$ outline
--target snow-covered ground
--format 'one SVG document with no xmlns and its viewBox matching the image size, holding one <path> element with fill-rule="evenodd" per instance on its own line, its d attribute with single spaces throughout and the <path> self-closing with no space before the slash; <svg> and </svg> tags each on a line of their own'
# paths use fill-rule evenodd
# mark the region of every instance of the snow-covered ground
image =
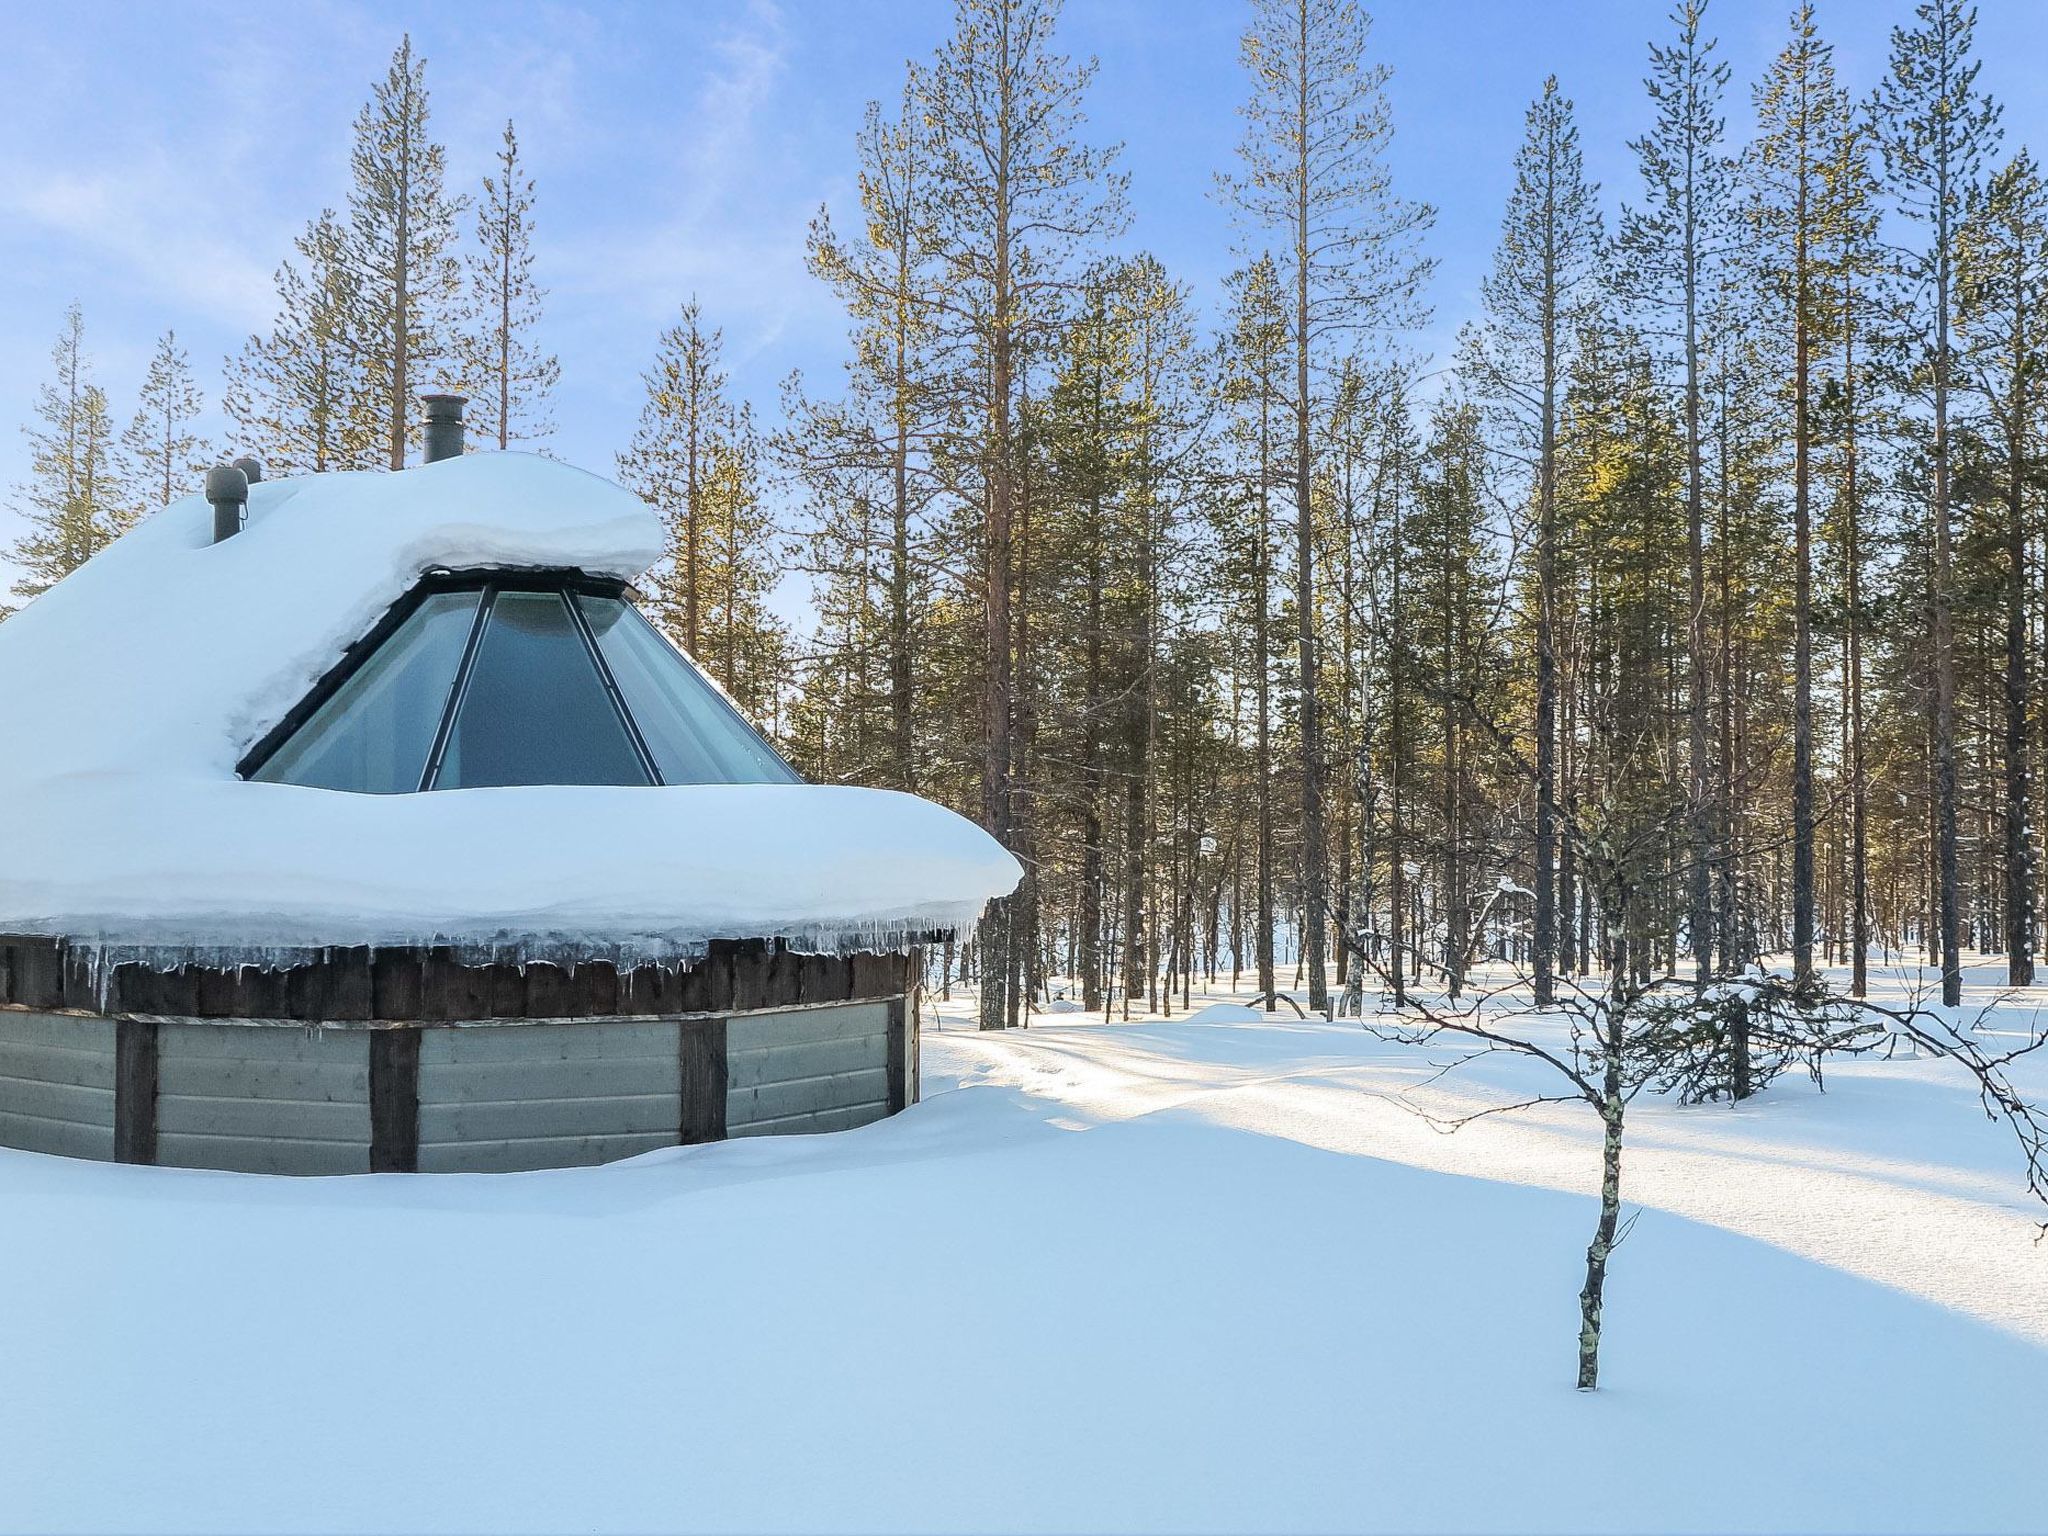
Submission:
<svg viewBox="0 0 2048 1536">
<path fill-rule="evenodd" d="M 1602 1391 L 1571 1391 L 1577 1289 L 1592 1218 L 1590 1115 L 1569 1106 L 1485 1119 L 1445 1136 L 1420 1117 L 1518 1097 L 1523 1070 L 1495 1058 L 1423 1088 L 1432 1060 L 1339 1026 L 1233 1014 L 1107 1025 L 1064 1011 L 1006 1036 L 973 1033 L 963 998 L 925 1038 L 924 1104 L 860 1132 L 678 1149 L 596 1171 L 294 1180 L 95 1165 L 0 1152 L 0 1526 L 36 1530 L 1330 1529 L 2039 1530 L 2038 1415 L 2048 1396 L 2048 1263 L 2011 1149 L 1943 1063 L 1899 1060 L 1838 1066 L 1825 1097 L 1790 1076 L 1743 1108 L 1642 1106 L 1632 1121 L 1627 1203 L 1646 1208 L 1611 1275 Z"/>
</svg>

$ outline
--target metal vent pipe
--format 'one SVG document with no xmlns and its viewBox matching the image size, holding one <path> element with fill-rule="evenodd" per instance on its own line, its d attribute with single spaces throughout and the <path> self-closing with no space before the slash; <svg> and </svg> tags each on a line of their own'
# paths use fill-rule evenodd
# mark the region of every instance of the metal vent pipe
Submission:
<svg viewBox="0 0 2048 1536">
<path fill-rule="evenodd" d="M 251 477 L 241 468 L 230 464 L 217 466 L 207 471 L 204 495 L 213 508 L 213 542 L 218 543 L 240 532 Z"/>
<path fill-rule="evenodd" d="M 231 461 L 232 466 L 243 471 L 249 484 L 253 485 L 263 480 L 262 462 L 254 457 L 244 455 Z"/>
<path fill-rule="evenodd" d="M 420 396 L 425 408 L 425 424 L 424 462 L 429 464 L 462 456 L 464 449 L 463 411 L 467 401 L 467 396 L 450 393 L 431 393 Z"/>
</svg>

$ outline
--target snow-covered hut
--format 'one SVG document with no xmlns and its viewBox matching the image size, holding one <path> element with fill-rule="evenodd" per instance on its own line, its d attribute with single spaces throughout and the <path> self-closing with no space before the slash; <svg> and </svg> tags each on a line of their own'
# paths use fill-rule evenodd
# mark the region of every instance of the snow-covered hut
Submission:
<svg viewBox="0 0 2048 1536">
<path fill-rule="evenodd" d="M 914 987 L 921 946 L 964 928 L 1021 873 L 1000 845 L 949 810 L 905 794 L 803 783 L 715 686 L 636 611 L 631 585 L 662 553 L 659 520 L 621 487 L 543 456 L 460 453 L 445 422 L 430 433 L 429 463 L 398 473 L 329 473 L 268 481 L 221 469 L 0 626 L 0 806 L 0 1145 L 131 1162 L 282 1172 L 509 1169 L 588 1163 L 720 1136 L 853 1127 L 900 1108 L 917 1095 Z"/>
</svg>

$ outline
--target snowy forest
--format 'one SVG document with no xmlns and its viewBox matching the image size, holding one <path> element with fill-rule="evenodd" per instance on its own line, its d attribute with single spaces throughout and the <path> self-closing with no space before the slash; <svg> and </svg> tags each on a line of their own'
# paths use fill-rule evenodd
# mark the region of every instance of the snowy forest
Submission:
<svg viewBox="0 0 2048 1536">
<path fill-rule="evenodd" d="M 2033 980 L 2048 637 L 2048 183 L 1979 84 L 1970 5 L 1929 0 L 1901 16 L 1877 79 L 1838 74 L 1822 14 L 1798 5 L 1762 78 L 1732 79 L 1707 0 L 1681 0 L 1648 43 L 1634 181 L 1613 218 L 1585 171 L 1568 78 L 1550 77 L 1530 103 L 1479 319 L 1441 356 L 1414 343 L 1431 306 L 1431 188 L 1393 183 L 1387 73 L 1355 0 L 1255 0 L 1242 31 L 1241 149 L 1213 178 L 1238 236 L 1224 290 L 1205 293 L 1132 244 L 1118 147 L 1090 136 L 1091 62 L 1062 52 L 1058 0 L 959 0 L 952 33 L 884 90 L 844 149 L 859 197 L 817 210 L 807 259 L 846 314 L 844 374 L 789 377 L 777 400 L 740 399 L 727 376 L 716 294 L 691 296 L 642 357 L 645 407 L 611 470 L 666 517 L 670 552 L 642 591 L 648 610 L 815 781 L 915 790 L 978 820 L 1023 860 L 1025 883 L 934 963 L 978 987 L 983 1027 L 1018 1025 L 1055 996 L 1093 1011 L 1166 1013 L 1219 975 L 1325 1009 L 1364 982 L 1450 995 L 1487 959 L 1528 974 L 1538 1003 L 1584 975 L 1727 977 L 1787 953 L 1794 978 L 1924 954 L 1955 1005 L 1966 950 L 2000 956 L 2014 984 Z M 533 242 L 547 211 L 511 122 L 480 185 L 449 184 L 424 60 L 405 38 L 353 124 L 352 179 L 277 258 L 275 321 L 227 358 L 192 358 L 167 320 L 139 398 L 116 403 L 92 379 L 89 316 L 62 315 L 15 505 L 28 530 L 11 552 L 25 602 L 236 453 L 259 457 L 267 475 L 405 466 L 425 389 L 468 394 L 473 447 L 548 449 L 556 362 Z M 230 442 L 200 440 L 204 395 L 234 424 Z M 791 585 L 810 596 L 800 623 L 775 602 Z"/>
</svg>

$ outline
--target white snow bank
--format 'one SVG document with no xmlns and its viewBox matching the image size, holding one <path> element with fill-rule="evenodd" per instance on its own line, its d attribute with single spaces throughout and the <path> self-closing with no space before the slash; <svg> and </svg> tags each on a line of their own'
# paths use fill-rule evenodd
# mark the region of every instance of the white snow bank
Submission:
<svg viewBox="0 0 2048 1536">
<path fill-rule="evenodd" d="M 817 949 L 914 929 L 965 926 L 1021 873 L 1008 852 L 959 816 L 912 796 L 815 786 L 536 787 L 372 796 L 240 781 L 234 765 L 426 570 L 553 566 L 632 580 L 661 554 L 661 525 L 643 503 L 613 483 L 537 455 L 489 452 L 395 473 L 333 474 L 253 485 L 245 530 L 215 545 L 209 507 L 198 494 L 165 508 L 0 627 L 0 692 L 14 725 L 0 737 L 0 795 L 10 826 L 0 863 L 0 931 L 58 933 L 118 947 L 257 950 L 337 943 L 475 942 L 526 951 L 567 940 L 604 940 L 626 955 L 684 952 L 714 937 L 781 937 Z"/>
<path fill-rule="evenodd" d="M 1714 1227 L 1649 1210 L 1615 1258 L 1601 1392 L 1572 1391 L 1579 1286 L 1595 1209 L 1590 1198 L 1416 1169 L 1221 1121 L 1216 1101 L 1366 1049 L 1363 1033 L 1288 1021 L 1272 1030 L 1064 1027 L 926 1035 L 925 1103 L 860 1131 L 678 1148 L 602 1169 L 491 1177 L 418 1175 L 296 1180 L 95 1164 L 0 1151 L 9 1261 L 0 1268 L 0 1527 L 41 1531 L 1892 1531 L 2040 1529 L 2039 1423 L 2048 1351 L 1934 1305 Z M 1073 1101 L 1096 1056 L 1154 1034 L 1210 1093 L 1118 1119 Z M 1011 1049 L 1043 1057 L 1014 1084 L 987 1081 Z M 1381 1100 L 1353 1085 L 1342 1100 L 1368 1134 Z"/>
<path fill-rule="evenodd" d="M 1242 1004 L 1226 1002 L 1214 1002 L 1206 1005 L 1184 1016 L 1179 1022 L 1191 1025 L 1209 1025 L 1263 1023 L 1269 1022 L 1269 1015 L 1257 1008 Z"/>
</svg>

